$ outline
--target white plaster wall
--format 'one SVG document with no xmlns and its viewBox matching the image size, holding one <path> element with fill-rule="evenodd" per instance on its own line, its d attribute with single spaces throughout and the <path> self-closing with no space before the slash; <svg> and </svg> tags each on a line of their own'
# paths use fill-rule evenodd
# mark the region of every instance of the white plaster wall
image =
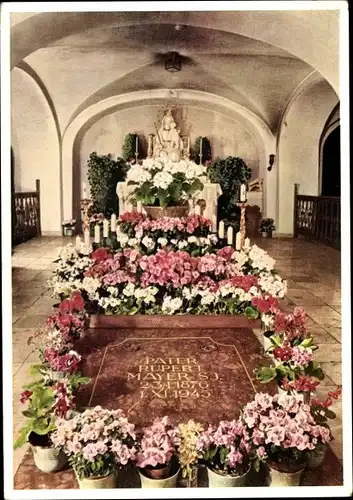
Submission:
<svg viewBox="0 0 353 500">
<path fill-rule="evenodd" d="M 255 140 L 245 128 L 237 122 L 217 112 L 189 106 L 176 109 L 173 113 L 182 135 L 187 135 L 190 126 L 190 143 L 192 147 L 197 136 L 209 137 L 211 145 L 213 158 L 219 157 L 240 156 L 252 170 L 252 179 L 259 177 L 259 158 L 258 147 Z M 82 182 L 87 182 L 87 162 L 90 152 L 95 151 L 99 154 L 106 154 L 110 153 L 115 157 L 121 155 L 124 139 L 127 133 L 137 133 L 147 139 L 149 133 L 155 133 L 154 124 L 163 106 L 142 106 L 134 108 L 124 109 L 106 116 L 97 121 L 83 136 L 80 147 L 80 174 Z"/>
<path fill-rule="evenodd" d="M 317 196 L 319 192 L 319 141 L 324 126 L 329 115 L 338 101 L 337 96 L 330 85 L 325 81 L 319 81 L 307 87 L 292 104 L 285 115 L 281 125 L 276 166 L 278 170 L 278 197 L 277 232 L 283 234 L 293 234 L 293 215 L 294 183 L 300 183 L 299 193 Z"/>
<path fill-rule="evenodd" d="M 16 67 L 11 73 L 11 104 L 12 140 L 14 144 L 15 164 L 15 190 L 21 192 L 35 190 L 35 180 L 40 178 L 41 188 L 41 224 L 43 233 L 55 233 L 61 231 L 60 181 L 59 154 L 59 146 L 57 134 L 52 114 L 48 104 L 39 87 L 29 75 Z"/>
</svg>

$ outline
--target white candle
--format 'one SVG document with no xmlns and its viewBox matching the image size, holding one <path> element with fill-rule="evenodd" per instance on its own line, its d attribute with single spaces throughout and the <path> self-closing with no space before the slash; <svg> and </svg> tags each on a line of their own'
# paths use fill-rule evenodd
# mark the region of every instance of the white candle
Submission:
<svg viewBox="0 0 353 500">
<path fill-rule="evenodd" d="M 236 250 L 241 250 L 241 234 L 239 231 L 236 235 Z"/>
<path fill-rule="evenodd" d="M 76 251 L 79 251 L 81 247 L 81 240 L 80 236 L 76 236 L 76 240 L 75 247 Z"/>
<path fill-rule="evenodd" d="M 104 220 L 103 223 L 103 237 L 106 238 L 108 237 L 109 233 L 109 222 L 108 220 Z"/>
<path fill-rule="evenodd" d="M 212 218 L 212 232 L 217 232 L 217 215 L 213 215 Z"/>
<path fill-rule="evenodd" d="M 233 227 L 231 226 L 229 226 L 227 230 L 227 241 L 228 245 L 232 245 L 233 243 Z"/>
<path fill-rule="evenodd" d="M 84 234 L 84 243 L 87 248 L 90 246 L 90 233 L 89 229 L 85 229 Z"/>
<path fill-rule="evenodd" d="M 203 140 L 201 136 L 200 143 L 200 154 L 202 157 L 202 148 Z"/>
<path fill-rule="evenodd" d="M 136 135 L 135 149 L 136 155 L 138 152 L 138 136 Z"/>
<path fill-rule="evenodd" d="M 87 186 L 86 182 L 84 182 L 82 183 L 82 187 L 83 197 L 84 199 L 87 198 Z"/>
<path fill-rule="evenodd" d="M 100 228 L 98 224 L 96 226 L 95 224 L 94 238 L 94 242 L 96 243 L 100 243 Z"/>
<path fill-rule="evenodd" d="M 141 213 L 142 211 L 142 203 L 141 201 L 137 201 L 137 212 Z"/>
<path fill-rule="evenodd" d="M 223 239 L 224 237 L 225 226 L 223 221 L 220 221 L 219 226 L 218 232 L 219 236 L 219 238 Z"/>
<path fill-rule="evenodd" d="M 200 205 L 196 204 L 195 209 L 195 214 L 197 215 L 201 215 L 201 209 Z"/>
<path fill-rule="evenodd" d="M 246 186 L 245 184 L 241 184 L 240 193 L 240 200 L 241 202 L 245 202 L 246 200 Z"/>
<path fill-rule="evenodd" d="M 249 249 L 250 247 L 250 239 L 248 238 L 246 238 L 244 242 L 244 248 Z"/>
<path fill-rule="evenodd" d="M 116 223 L 117 219 L 116 214 L 112 214 L 111 219 L 111 231 L 114 232 L 116 231 Z"/>
</svg>

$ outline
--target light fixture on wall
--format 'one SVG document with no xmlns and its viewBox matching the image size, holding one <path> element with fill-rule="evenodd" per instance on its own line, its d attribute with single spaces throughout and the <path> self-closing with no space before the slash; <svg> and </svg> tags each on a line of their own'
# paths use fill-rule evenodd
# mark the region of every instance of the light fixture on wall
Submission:
<svg viewBox="0 0 353 500">
<path fill-rule="evenodd" d="M 181 55 L 177 52 L 171 52 L 167 54 L 166 53 L 165 64 L 165 70 L 166 70 L 173 73 L 173 72 L 177 72 L 181 70 L 182 60 Z"/>
<path fill-rule="evenodd" d="M 269 165 L 267 169 L 269 171 L 271 171 L 275 160 L 275 156 L 274 154 L 270 154 L 269 157 Z"/>
</svg>

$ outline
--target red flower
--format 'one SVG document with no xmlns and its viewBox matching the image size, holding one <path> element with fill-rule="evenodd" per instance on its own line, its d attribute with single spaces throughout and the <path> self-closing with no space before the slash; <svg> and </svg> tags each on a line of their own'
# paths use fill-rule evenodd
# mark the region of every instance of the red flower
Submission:
<svg viewBox="0 0 353 500">
<path fill-rule="evenodd" d="M 69 299 L 64 299 L 60 304 L 59 308 L 60 312 L 64 313 L 68 313 L 72 312 L 73 306 L 72 301 Z"/>
<path fill-rule="evenodd" d="M 276 358 L 282 361 L 287 361 L 291 359 L 292 355 L 292 348 L 289 346 L 285 347 L 277 347 L 273 350 L 273 354 L 275 357 Z"/>
<path fill-rule="evenodd" d="M 83 310 L 85 305 L 85 303 L 80 292 L 78 291 L 74 291 L 72 294 L 72 298 L 71 298 L 73 305 L 74 310 L 78 311 L 78 312 Z"/>
<path fill-rule="evenodd" d="M 21 393 L 20 402 L 23 404 L 27 402 L 33 393 L 32 391 L 26 390 L 25 391 Z"/>
<path fill-rule="evenodd" d="M 101 262 L 111 257 L 111 254 L 104 248 L 98 248 L 91 254 L 91 258 L 97 262 Z"/>
</svg>

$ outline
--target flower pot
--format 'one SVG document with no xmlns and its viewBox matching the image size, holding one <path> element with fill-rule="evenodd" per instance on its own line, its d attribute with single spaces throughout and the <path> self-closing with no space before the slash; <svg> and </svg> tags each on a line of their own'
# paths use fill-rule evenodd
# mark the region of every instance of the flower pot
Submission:
<svg viewBox="0 0 353 500">
<path fill-rule="evenodd" d="M 139 469 L 139 474 L 141 482 L 141 488 L 176 488 L 177 479 L 180 469 L 179 467 L 176 472 L 171 476 L 166 478 L 160 479 L 155 479 L 148 477 L 143 469 Z"/>
<path fill-rule="evenodd" d="M 154 206 L 143 206 L 144 209 L 149 217 L 154 220 L 164 217 L 181 218 L 179 217 L 187 216 L 189 212 L 189 204 L 174 206 L 165 207 L 165 208 Z"/>
<path fill-rule="evenodd" d="M 280 486 L 299 486 L 300 484 L 302 473 L 306 465 L 300 464 L 302 465 L 293 464 L 292 471 L 284 471 L 280 464 L 268 460 L 268 464 L 270 471 L 270 482 L 269 486 L 273 487 Z"/>
<path fill-rule="evenodd" d="M 170 476 L 171 468 L 172 464 L 170 463 L 162 467 L 157 468 L 151 467 L 147 467 L 143 469 L 146 476 L 151 478 L 154 479 L 163 479 L 168 478 L 169 474 Z"/>
<path fill-rule="evenodd" d="M 267 337 L 264 334 L 263 337 L 263 347 L 265 352 L 266 352 L 268 348 L 272 346 L 271 340 Z"/>
<path fill-rule="evenodd" d="M 54 381 L 58 381 L 62 379 L 67 377 L 67 373 L 62 371 L 56 371 L 51 369 L 49 370 L 48 371 L 48 376 L 49 374 L 51 380 Z"/>
<path fill-rule="evenodd" d="M 117 473 L 113 472 L 108 475 L 79 479 L 78 475 L 75 470 L 76 477 L 79 485 L 79 489 L 109 489 L 116 488 L 116 474 Z"/>
<path fill-rule="evenodd" d="M 311 469 L 316 468 L 321 466 L 323 462 L 328 448 L 328 444 L 324 443 L 318 442 L 314 450 L 310 451 L 308 463 L 307 462 L 307 467 Z"/>
<path fill-rule="evenodd" d="M 272 231 L 261 231 L 261 234 L 263 238 L 272 238 Z"/>
<path fill-rule="evenodd" d="M 221 474 L 213 470 L 209 467 L 207 467 L 208 477 L 208 485 L 210 488 L 229 487 L 241 487 L 246 486 L 248 477 L 250 470 L 250 464 L 247 471 L 241 475 L 235 475 Z"/>
<path fill-rule="evenodd" d="M 40 446 L 42 445 L 38 444 L 46 438 L 47 441 L 47 436 L 40 436 L 33 432 L 31 432 L 28 439 L 33 453 L 33 457 L 36 467 L 43 472 L 55 472 L 61 469 L 66 465 L 68 458 L 66 454 L 62 451 L 52 445 Z"/>
<path fill-rule="evenodd" d="M 67 227 L 63 226 L 63 235 L 66 236 L 73 236 L 75 232 L 75 231 L 74 227 L 69 227 L 71 226 Z"/>
</svg>

